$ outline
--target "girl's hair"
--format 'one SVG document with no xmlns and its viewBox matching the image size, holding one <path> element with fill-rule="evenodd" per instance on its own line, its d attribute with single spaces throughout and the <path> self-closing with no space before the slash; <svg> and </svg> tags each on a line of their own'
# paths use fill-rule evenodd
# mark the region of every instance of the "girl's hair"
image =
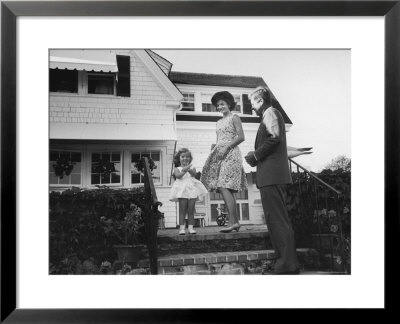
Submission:
<svg viewBox="0 0 400 324">
<path fill-rule="evenodd" d="M 190 161 L 191 163 L 193 159 L 192 154 L 187 148 L 182 148 L 175 154 L 174 159 L 174 163 L 175 167 L 179 167 L 180 165 L 180 155 L 184 153 L 189 153 L 190 157 Z"/>
</svg>

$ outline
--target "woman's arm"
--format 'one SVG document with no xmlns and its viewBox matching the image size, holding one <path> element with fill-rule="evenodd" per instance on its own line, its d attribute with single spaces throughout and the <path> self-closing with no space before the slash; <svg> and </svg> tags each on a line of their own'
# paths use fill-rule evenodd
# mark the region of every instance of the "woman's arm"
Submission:
<svg viewBox="0 0 400 324">
<path fill-rule="evenodd" d="M 221 148 L 220 153 L 223 159 L 228 154 L 229 150 L 233 149 L 233 148 L 241 143 L 245 140 L 244 134 L 241 121 L 239 116 L 235 115 L 233 117 L 233 122 L 237 135 L 228 145 Z"/>
<path fill-rule="evenodd" d="M 233 118 L 233 122 L 237 135 L 238 135 L 229 145 L 230 148 L 233 148 L 241 143 L 245 140 L 245 138 L 243 130 L 241 121 L 239 116 L 238 115 L 234 115 Z"/>
</svg>

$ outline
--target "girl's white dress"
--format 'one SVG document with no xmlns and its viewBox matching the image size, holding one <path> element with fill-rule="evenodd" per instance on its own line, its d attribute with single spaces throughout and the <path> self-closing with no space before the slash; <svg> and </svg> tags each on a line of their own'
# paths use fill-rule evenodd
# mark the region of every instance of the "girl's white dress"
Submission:
<svg viewBox="0 0 400 324">
<path fill-rule="evenodd" d="M 204 185 L 198 180 L 193 177 L 187 172 L 182 178 L 176 179 L 171 189 L 169 200 L 172 201 L 178 201 L 178 198 L 184 198 L 191 199 L 198 198 L 199 196 L 207 194 L 208 192 Z M 177 168 L 180 172 L 182 169 L 182 167 Z"/>
</svg>

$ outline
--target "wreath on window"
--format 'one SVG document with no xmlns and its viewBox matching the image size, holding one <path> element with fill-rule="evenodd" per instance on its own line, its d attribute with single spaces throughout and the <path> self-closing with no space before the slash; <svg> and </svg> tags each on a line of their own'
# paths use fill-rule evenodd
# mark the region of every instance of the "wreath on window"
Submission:
<svg viewBox="0 0 400 324">
<path fill-rule="evenodd" d="M 140 173 L 144 174 L 145 165 L 144 158 L 141 158 L 139 161 L 135 162 L 135 166 Z M 152 172 L 153 170 L 157 168 L 157 167 L 154 161 L 149 156 L 148 158 L 150 171 Z"/>
<path fill-rule="evenodd" d="M 93 172 L 96 173 L 100 173 L 101 176 L 103 180 L 104 180 L 106 176 L 109 176 L 112 172 L 116 172 L 115 166 L 114 162 L 111 162 L 107 160 L 100 159 L 94 166 L 93 164 Z"/>
<path fill-rule="evenodd" d="M 57 157 L 56 163 L 52 165 L 56 176 L 60 177 L 61 179 L 65 176 L 69 176 L 71 173 L 73 169 L 75 162 L 72 162 L 70 158 L 68 157 L 59 157 L 58 159 Z"/>
</svg>

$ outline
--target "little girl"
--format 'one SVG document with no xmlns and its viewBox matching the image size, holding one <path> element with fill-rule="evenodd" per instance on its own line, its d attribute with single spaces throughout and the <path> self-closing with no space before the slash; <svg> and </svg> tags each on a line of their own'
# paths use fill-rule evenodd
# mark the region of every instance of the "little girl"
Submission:
<svg viewBox="0 0 400 324">
<path fill-rule="evenodd" d="M 179 224 L 180 226 L 179 235 L 185 235 L 185 215 L 188 214 L 188 230 L 189 234 L 196 234 L 196 232 L 193 228 L 194 224 L 194 218 L 195 202 L 199 196 L 207 194 L 208 192 L 204 185 L 199 180 L 195 179 L 196 172 L 196 168 L 191 168 L 192 156 L 191 152 L 187 148 L 183 148 L 177 152 L 174 158 L 175 167 L 174 172 L 175 181 L 171 189 L 171 192 L 169 198 L 170 201 L 179 201 Z"/>
</svg>

